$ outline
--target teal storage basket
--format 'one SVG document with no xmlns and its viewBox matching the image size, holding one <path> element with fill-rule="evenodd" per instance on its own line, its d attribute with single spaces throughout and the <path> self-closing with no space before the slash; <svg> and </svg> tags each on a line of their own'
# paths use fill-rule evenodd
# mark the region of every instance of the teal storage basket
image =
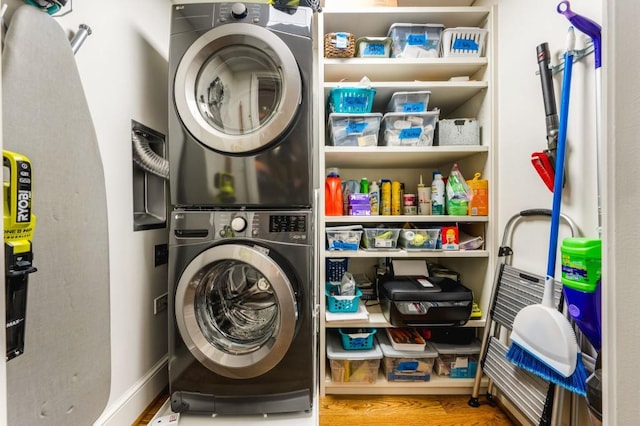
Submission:
<svg viewBox="0 0 640 426">
<path fill-rule="evenodd" d="M 371 88 L 341 87 L 342 88 L 333 88 L 330 93 L 329 100 L 329 111 L 336 113 L 353 113 L 358 114 L 367 113 L 371 113 L 373 106 L 374 97 L 377 89 Z"/>
<path fill-rule="evenodd" d="M 365 350 L 373 348 L 373 339 L 377 329 L 339 329 L 339 334 L 340 332 L 343 348 L 346 350 Z"/>
<path fill-rule="evenodd" d="M 356 288 L 356 294 L 353 296 L 345 296 L 337 295 L 338 286 L 328 282 L 326 284 L 325 292 L 327 299 L 327 311 L 334 313 L 354 313 L 358 311 L 359 303 L 362 293 L 360 289 Z"/>
</svg>

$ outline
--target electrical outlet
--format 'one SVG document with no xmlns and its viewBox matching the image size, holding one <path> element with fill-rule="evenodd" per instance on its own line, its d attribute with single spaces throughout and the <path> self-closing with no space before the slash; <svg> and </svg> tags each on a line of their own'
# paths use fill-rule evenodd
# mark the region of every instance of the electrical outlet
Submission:
<svg viewBox="0 0 640 426">
<path fill-rule="evenodd" d="M 159 244 L 154 247 L 154 266 L 156 267 L 167 263 L 168 261 L 168 245 L 166 244 Z"/>
<path fill-rule="evenodd" d="M 154 299 L 154 315 L 157 315 L 162 312 L 168 309 L 168 293 L 164 293 Z"/>
</svg>

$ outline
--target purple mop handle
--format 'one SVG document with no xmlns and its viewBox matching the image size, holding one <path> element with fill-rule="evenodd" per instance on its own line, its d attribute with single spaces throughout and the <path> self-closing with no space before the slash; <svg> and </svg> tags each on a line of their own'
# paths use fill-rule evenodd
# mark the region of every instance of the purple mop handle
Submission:
<svg viewBox="0 0 640 426">
<path fill-rule="evenodd" d="M 597 69 L 601 67 L 601 26 L 592 20 L 576 13 L 570 9 L 570 3 L 568 0 L 564 0 L 559 3 L 557 7 L 558 12 L 566 17 L 575 28 L 587 35 L 591 38 L 594 45 L 595 61 L 595 68 Z"/>
</svg>

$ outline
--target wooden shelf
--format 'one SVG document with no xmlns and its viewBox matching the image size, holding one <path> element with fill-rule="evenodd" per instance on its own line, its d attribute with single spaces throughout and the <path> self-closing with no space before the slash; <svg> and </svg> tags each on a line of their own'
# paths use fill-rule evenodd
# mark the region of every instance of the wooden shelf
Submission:
<svg viewBox="0 0 640 426">
<path fill-rule="evenodd" d="M 359 224 L 374 223 L 399 223 L 410 222 L 433 223 L 441 223 L 446 222 L 451 223 L 455 222 L 462 223 L 483 223 L 489 220 L 488 216 L 463 216 L 441 215 L 391 215 L 389 216 L 377 215 L 371 216 L 325 216 L 324 220 L 326 224 L 350 224 L 355 223 Z"/>
<path fill-rule="evenodd" d="M 428 109 L 438 108 L 440 112 L 440 118 L 446 118 L 461 105 L 487 89 L 488 83 L 484 81 L 454 82 L 444 81 L 426 82 L 422 81 L 408 82 L 374 82 L 377 75 L 378 66 L 369 66 L 365 69 L 353 72 L 352 79 L 348 82 L 355 84 L 365 75 L 373 81 L 371 87 L 376 89 L 372 112 L 384 112 L 392 94 L 399 91 L 420 91 L 427 90 L 431 92 Z M 349 84 L 334 82 L 336 83 L 325 83 L 325 98 L 328 98 L 331 88 L 342 87 Z M 396 69 L 403 69 L 396 65 Z M 391 69 L 383 67 L 382 70 Z"/>
<path fill-rule="evenodd" d="M 450 163 L 469 156 L 481 154 L 487 154 L 489 150 L 488 146 L 459 146 L 425 147 L 407 147 L 403 148 L 379 146 L 367 147 L 342 147 L 324 146 L 325 162 L 328 167 L 360 168 L 394 169 L 399 167 L 408 168 L 414 167 L 437 168 L 444 164 Z"/>
<path fill-rule="evenodd" d="M 437 82 L 448 82 L 450 86 L 457 85 L 463 86 L 465 82 L 449 82 L 452 76 L 473 76 L 488 64 L 487 58 L 480 57 L 476 58 L 420 58 L 416 59 L 404 58 L 324 58 L 325 83 L 346 81 L 357 82 L 365 75 L 373 82 L 394 82 L 398 83 L 404 81 L 408 84 L 420 83 L 425 84 L 432 82 L 433 86 L 438 88 Z M 467 85 L 472 86 L 472 81 Z M 482 86 L 486 87 L 486 81 Z"/>
<path fill-rule="evenodd" d="M 429 394 L 438 395 L 472 394 L 474 379 L 452 379 L 448 377 L 443 377 L 432 374 L 429 382 L 419 382 L 387 381 L 383 374 L 379 373 L 378 380 L 374 383 L 354 383 L 348 382 L 340 383 L 336 383 L 331 380 L 330 370 L 327 366 L 327 374 L 325 380 L 325 386 L 326 394 L 361 394 L 376 395 L 380 394 L 387 395 L 414 395 L 418 394 L 425 395 Z M 485 389 L 488 385 L 488 379 L 484 376 L 481 382 L 481 388 Z"/>
<path fill-rule="evenodd" d="M 489 252 L 485 250 L 481 250 L 437 251 L 408 251 L 400 249 L 393 251 L 375 251 L 357 250 L 351 251 L 329 250 L 325 251 L 325 257 L 330 258 L 336 257 L 361 258 L 378 258 L 382 257 L 399 258 L 489 258 Z"/>
<path fill-rule="evenodd" d="M 382 312 L 379 304 L 372 304 L 366 306 L 369 316 L 368 320 L 340 321 L 325 321 L 325 327 L 329 328 L 354 327 L 359 328 L 385 328 L 392 327 L 385 318 Z M 484 327 L 486 321 L 483 319 L 475 319 L 467 322 L 463 327 Z M 372 301 L 371 303 L 376 303 Z"/>
</svg>

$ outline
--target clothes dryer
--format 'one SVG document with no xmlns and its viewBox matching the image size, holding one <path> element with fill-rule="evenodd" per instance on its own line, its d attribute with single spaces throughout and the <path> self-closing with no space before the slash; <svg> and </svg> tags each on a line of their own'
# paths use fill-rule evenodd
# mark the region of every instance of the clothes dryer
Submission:
<svg viewBox="0 0 640 426">
<path fill-rule="evenodd" d="M 174 4 L 172 13 L 169 60 L 169 153 L 171 200 L 174 206 L 196 206 L 211 209 L 238 209 L 243 208 L 276 209 L 282 208 L 303 209 L 312 206 L 313 178 L 312 96 L 313 53 L 312 36 L 313 10 L 307 7 L 279 9 L 267 4 L 210 3 Z"/>
<path fill-rule="evenodd" d="M 313 315 L 316 296 L 313 289 L 312 215 L 308 211 L 172 211 L 169 247 L 169 318 L 169 375 L 172 411 L 244 415 L 306 411 L 311 410 L 316 386 L 316 320 Z"/>
</svg>

